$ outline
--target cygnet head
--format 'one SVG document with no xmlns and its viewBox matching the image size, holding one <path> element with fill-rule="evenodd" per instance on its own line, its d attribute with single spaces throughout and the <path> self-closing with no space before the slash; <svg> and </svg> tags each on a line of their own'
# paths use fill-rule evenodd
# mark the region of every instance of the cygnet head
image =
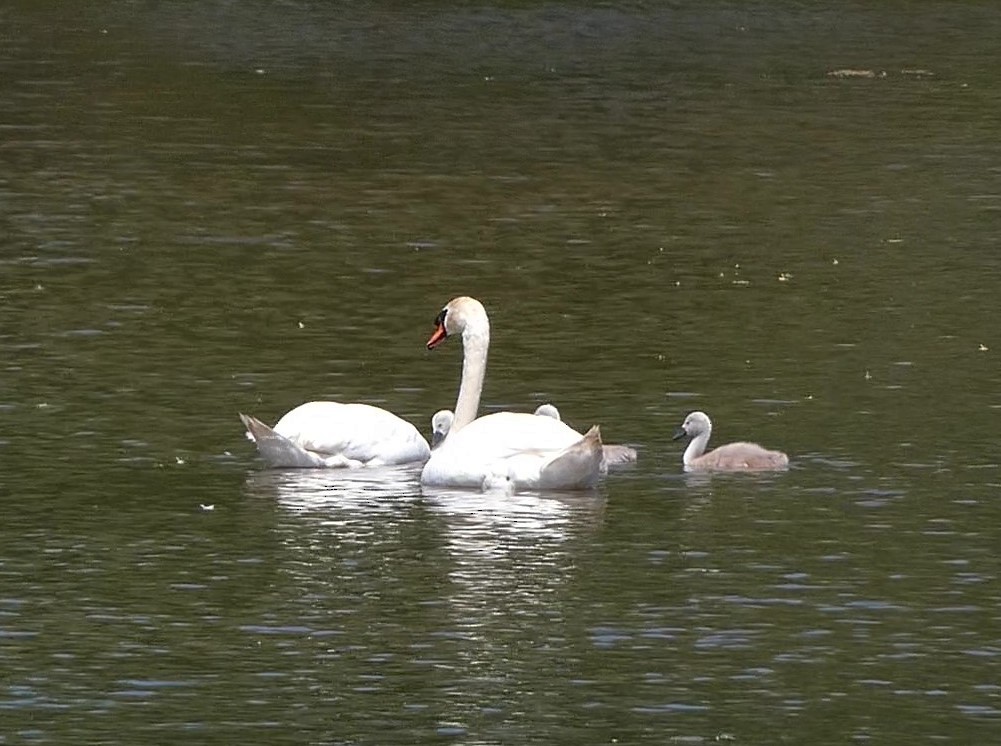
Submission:
<svg viewBox="0 0 1001 746">
<path fill-rule="evenodd" d="M 695 438 L 703 434 L 706 434 L 707 440 L 712 428 L 712 424 L 710 418 L 703 412 L 699 411 L 695 411 L 688 414 L 683 423 L 675 432 L 673 436 L 673 441 L 685 437 Z"/>
<path fill-rule="evenodd" d="M 485 493 L 491 493 L 499 495 L 513 495 L 515 491 L 515 485 L 509 474 L 496 471 L 486 475 L 481 486 L 481 490 Z"/>
<path fill-rule="evenodd" d="M 444 440 L 451 428 L 454 418 L 453 411 L 444 409 L 436 412 L 431 418 L 432 432 L 431 448 L 435 448 Z"/>
<path fill-rule="evenodd" d="M 550 403 L 545 403 L 537 407 L 534 413 L 536 416 L 545 416 L 550 417 L 558 421 L 561 421 L 561 416 L 559 411 L 555 406 Z"/>
<path fill-rule="evenodd" d="M 482 304 L 474 298 L 467 296 L 460 296 L 453 299 L 447 303 L 435 319 L 435 330 L 427 343 L 427 349 L 433 349 L 442 343 L 449 336 L 455 334 L 464 334 L 468 327 L 478 332 L 489 334 L 489 323 L 486 312 Z"/>
</svg>

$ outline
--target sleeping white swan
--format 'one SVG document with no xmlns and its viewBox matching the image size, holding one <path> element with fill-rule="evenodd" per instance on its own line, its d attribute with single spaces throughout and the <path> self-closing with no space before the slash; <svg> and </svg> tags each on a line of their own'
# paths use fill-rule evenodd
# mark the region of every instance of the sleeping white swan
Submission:
<svg viewBox="0 0 1001 746">
<path fill-rule="evenodd" d="M 595 485 L 602 473 L 602 448 L 599 429 L 594 426 L 584 437 L 557 419 L 524 413 L 500 412 L 476 418 L 484 380 L 489 343 L 489 320 L 481 302 L 469 297 L 459 297 L 450 301 L 436 318 L 436 329 L 426 345 L 431 350 L 452 335 L 461 334 L 463 343 L 463 368 L 453 423 L 447 437 L 432 453 L 421 474 L 422 485 L 512 490 L 525 489 L 582 489 Z"/>
<path fill-rule="evenodd" d="M 610 444 L 603 444 L 603 456 L 606 469 L 626 464 L 635 463 L 637 459 L 637 453 L 635 449 L 624 445 Z M 432 434 L 432 448 L 436 448 L 444 439 L 451 428 L 454 418 L 453 411 L 444 409 L 436 412 L 431 418 Z M 535 410 L 533 415 L 549 417 L 561 421 L 561 415 L 557 407 L 550 403 L 545 403 L 538 406 Z"/>
<path fill-rule="evenodd" d="M 415 426 L 385 409 L 361 403 L 342 403 L 327 401 L 315 401 L 300 405 L 284 415 L 273 428 L 253 417 L 241 414 L 248 438 L 254 441 L 261 456 L 272 467 L 280 468 L 301 467 L 340 467 L 385 466 L 425 461 L 430 454 L 430 447 Z"/>
<path fill-rule="evenodd" d="M 675 440 L 685 437 L 692 438 L 683 455 L 684 471 L 753 471 L 778 470 L 787 468 L 789 461 L 788 457 L 784 452 L 768 450 L 755 443 L 743 442 L 736 442 L 723 445 L 707 453 L 704 452 L 712 431 L 712 423 L 708 416 L 699 410 L 688 414 L 681 427 L 677 429 L 674 435 Z"/>
</svg>

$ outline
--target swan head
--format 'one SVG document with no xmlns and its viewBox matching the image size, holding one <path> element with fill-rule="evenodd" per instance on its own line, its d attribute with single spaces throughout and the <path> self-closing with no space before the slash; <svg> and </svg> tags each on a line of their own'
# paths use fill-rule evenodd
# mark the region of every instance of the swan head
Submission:
<svg viewBox="0 0 1001 746">
<path fill-rule="evenodd" d="M 451 410 L 444 409 L 436 412 L 431 418 L 432 432 L 431 448 L 436 448 L 445 438 L 453 425 L 454 416 Z"/>
<path fill-rule="evenodd" d="M 449 335 L 472 332 L 489 334 L 489 321 L 483 305 L 476 299 L 466 296 L 461 296 L 453 299 L 447 303 L 435 319 L 435 330 L 427 343 L 427 348 L 431 350 L 440 345 Z"/>
<path fill-rule="evenodd" d="M 557 420 L 561 420 L 561 416 L 557 407 L 550 403 L 545 403 L 538 406 L 534 412 L 535 415 L 540 416 L 546 416 Z"/>
<path fill-rule="evenodd" d="M 695 411 L 688 414 L 683 423 L 675 432 L 673 436 L 673 440 L 677 440 L 686 437 L 695 438 L 703 434 L 707 436 L 711 433 L 712 426 L 711 421 L 706 413 L 699 411 Z"/>
<path fill-rule="evenodd" d="M 515 485 L 511 477 L 508 473 L 499 470 L 495 470 L 485 476 L 480 489 L 485 493 L 490 493 L 509 496 L 514 494 L 515 490 Z"/>
</svg>

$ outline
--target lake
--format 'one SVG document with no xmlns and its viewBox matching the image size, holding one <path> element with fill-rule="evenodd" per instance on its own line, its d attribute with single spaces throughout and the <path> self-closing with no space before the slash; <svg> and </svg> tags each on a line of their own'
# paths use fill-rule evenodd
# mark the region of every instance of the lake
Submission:
<svg viewBox="0 0 1001 746">
<path fill-rule="evenodd" d="M 1001 470 L 998 457 L 1001 252 L 1001 82 L 996 73 L 1001 20 L 993 3 L 666 3 L 124 2 L 93 4 L 13 0 L 0 9 L 0 580 L 0 743 L 620 744 L 993 743 L 1001 726 Z M 454 404 L 462 354 L 458 341 L 426 351 L 436 314 L 453 295 L 475 295 L 491 314 L 492 344 L 482 411 L 529 410 L 550 400 L 578 430 L 600 423 L 605 441 L 636 446 L 640 461 L 586 493 L 500 495 L 421 489 L 417 469 L 275 471 L 264 468 L 242 431 L 238 411 L 272 422 L 304 400 L 363 401 L 388 408 L 428 432 L 431 413 Z M 790 453 L 785 474 L 687 476 L 672 431 L 696 408 L 714 417 L 714 444 L 749 439 Z"/>
</svg>

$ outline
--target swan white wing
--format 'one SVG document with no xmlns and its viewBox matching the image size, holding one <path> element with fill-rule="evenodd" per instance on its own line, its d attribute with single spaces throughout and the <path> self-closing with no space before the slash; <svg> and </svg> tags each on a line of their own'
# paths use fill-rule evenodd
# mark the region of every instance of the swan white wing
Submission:
<svg viewBox="0 0 1001 746">
<path fill-rule="evenodd" d="M 426 485 L 481 488 L 498 480 L 509 479 L 519 488 L 537 488 L 544 468 L 566 449 L 580 441 L 584 436 L 558 420 L 533 414 L 502 412 L 484 416 L 448 436 L 442 445 L 432 453 L 422 472 L 421 481 Z"/>
<path fill-rule="evenodd" d="M 431 451 L 428 443 L 413 425 L 387 410 L 365 404 L 319 401 L 302 404 L 284 415 L 273 430 L 304 450 L 320 455 L 330 466 L 381 465 L 399 464 L 426 460 Z"/>
</svg>

